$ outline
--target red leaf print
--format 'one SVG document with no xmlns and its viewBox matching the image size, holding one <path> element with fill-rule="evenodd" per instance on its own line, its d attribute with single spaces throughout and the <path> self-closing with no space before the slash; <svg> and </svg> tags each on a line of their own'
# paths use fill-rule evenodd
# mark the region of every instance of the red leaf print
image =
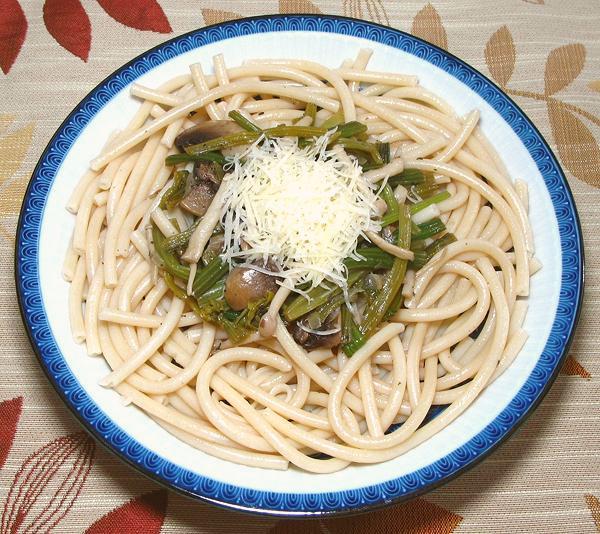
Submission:
<svg viewBox="0 0 600 534">
<path fill-rule="evenodd" d="M 91 43 L 91 25 L 88 17 L 79 0 L 46 0 L 43 9 L 43 16 L 46 27 L 50 33 L 58 43 L 68 51 L 87 62 Z"/>
<path fill-rule="evenodd" d="M 19 53 L 25 39 L 28 25 L 23 11 L 17 0 L 0 0 L 0 69 L 7 75 Z"/>
<path fill-rule="evenodd" d="M 404 534 L 451 534 L 462 521 L 462 517 L 421 498 L 417 498 L 405 504 L 363 515 L 336 519 L 323 519 L 318 522 L 311 520 L 300 521 L 296 520 L 283 520 L 274 526 L 267 534 L 360 534 L 364 533 L 395 534 L 402 532 Z"/>
<path fill-rule="evenodd" d="M 172 30 L 171 26 L 160 5 L 154 0 L 128 0 L 126 3 L 121 0 L 98 0 L 99 4 L 112 18 L 125 25 L 136 29 L 153 31 L 159 33 L 170 33 Z"/>
<path fill-rule="evenodd" d="M 2 468 L 11 449 L 18 422 L 22 411 L 23 397 L 17 397 L 0 403 L 0 468 Z"/>
<path fill-rule="evenodd" d="M 86 534 L 138 534 L 142 532 L 146 534 L 158 534 L 164 521 L 166 512 L 168 496 L 166 490 L 158 490 L 140 496 L 131 500 L 100 518 L 86 530 Z"/>
<path fill-rule="evenodd" d="M 84 432 L 61 437 L 40 448 L 26 459 L 15 476 L 6 499 L 1 519 L 0 532 L 4 533 L 35 532 L 50 532 L 70 510 L 78 496 L 91 469 L 95 450 L 95 442 Z"/>
</svg>

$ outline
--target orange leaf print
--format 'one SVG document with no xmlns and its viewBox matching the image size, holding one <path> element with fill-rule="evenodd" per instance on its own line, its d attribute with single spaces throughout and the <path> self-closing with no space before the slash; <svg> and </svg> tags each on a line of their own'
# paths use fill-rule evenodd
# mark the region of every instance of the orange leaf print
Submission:
<svg viewBox="0 0 600 534">
<path fill-rule="evenodd" d="M 91 26 L 89 18 L 79 0 L 46 0 L 43 9 L 43 17 L 46 27 L 51 34 L 61 46 L 87 63 L 91 43 Z"/>
<path fill-rule="evenodd" d="M 206 25 L 211 25 L 242 18 L 242 15 L 232 12 L 219 10 L 209 9 L 202 9 L 202 14 Z"/>
<path fill-rule="evenodd" d="M 140 496 L 113 510 L 98 520 L 86 530 L 86 534 L 159 534 L 165 518 L 168 496 L 166 490 L 158 490 Z"/>
<path fill-rule="evenodd" d="M 0 217 L 8 215 L 17 215 L 21 203 L 25 185 L 27 181 L 25 177 L 19 182 L 18 180 L 11 182 L 8 181 L 21 166 L 26 155 L 30 147 L 34 130 L 34 124 L 30 123 L 14 132 L 0 138 Z M 1 127 L 8 127 L 10 118 L 4 115 L 4 120 L 0 120 Z"/>
<path fill-rule="evenodd" d="M 379 511 L 354 517 L 335 519 L 324 519 L 316 523 L 312 521 L 295 521 L 285 520 L 280 522 L 270 530 L 268 534 L 361 534 L 366 533 L 389 534 L 396 534 L 400 532 L 404 534 L 451 534 L 461 521 L 462 517 L 432 503 L 424 499 L 418 498 L 405 504 Z"/>
<path fill-rule="evenodd" d="M 322 14 L 322 12 L 314 3 L 309 0 L 279 0 L 279 7 L 280 13 L 285 14 L 303 13 L 310 14 Z"/>
<path fill-rule="evenodd" d="M 562 163 L 577 178 L 595 187 L 600 187 L 600 149 L 593 135 L 580 119 L 571 112 L 558 100 L 548 98 L 548 109 L 551 127 Z"/>
<path fill-rule="evenodd" d="M 141 30 L 152 31 L 159 33 L 168 33 L 172 32 L 171 26 L 160 4 L 154 0 L 129 0 L 125 2 L 120 0 L 98 0 L 99 3 L 109 16 L 115 20 L 129 27 Z"/>
<path fill-rule="evenodd" d="M 12 115 L 4 114 L 0 114 L 0 135 L 2 135 L 14 121 L 14 116 Z"/>
<path fill-rule="evenodd" d="M 365 532 L 376 532 L 382 534 L 395 534 L 399 531 L 408 534 L 451 534 L 461 521 L 462 517 L 432 503 L 424 499 L 418 498 L 405 504 L 382 511 L 351 518 L 335 519 L 323 521 L 330 531 L 341 534 L 361 534 Z"/>
<path fill-rule="evenodd" d="M 582 378 L 589 379 L 591 376 L 589 372 L 570 354 L 566 359 L 561 370 L 562 374 L 570 376 L 579 376 Z"/>
<path fill-rule="evenodd" d="M 2 423 L 0 426 L 0 468 L 3 466 L 11 449 L 19 420 L 21 415 L 23 402 L 23 397 L 18 397 L 13 399 L 4 401 L 0 403 L 0 420 Z"/>
<path fill-rule="evenodd" d="M 600 533 L 600 502 L 598 498 L 590 494 L 586 494 L 584 497 L 587 505 L 591 512 L 596 528 Z"/>
<path fill-rule="evenodd" d="M 510 79 L 514 71 L 516 59 L 516 50 L 512 36 L 508 28 L 504 25 L 495 32 L 488 41 L 485 48 L 485 60 L 492 77 L 500 86 L 504 87 Z"/>
<path fill-rule="evenodd" d="M 344 14 L 346 16 L 363 19 L 371 20 L 380 24 L 389 25 L 390 23 L 382 0 L 344 0 L 343 4 Z"/>
<path fill-rule="evenodd" d="M 268 534 L 328 534 L 327 532 L 322 526 L 320 521 L 310 520 L 283 520 L 279 522 L 268 531 Z"/>
<path fill-rule="evenodd" d="M 600 92 L 600 80 L 594 80 L 588 83 L 589 88 L 593 90 L 593 91 Z"/>
<path fill-rule="evenodd" d="M 569 85 L 580 73 L 585 63 L 586 51 L 585 47 L 581 44 L 571 44 L 559 47 L 551 51 L 547 59 L 545 69 L 545 94 L 550 95 L 554 94 Z"/>
<path fill-rule="evenodd" d="M 0 69 L 7 75 L 17 57 L 25 40 L 28 27 L 27 20 L 18 0 L 0 0 Z"/>
<path fill-rule="evenodd" d="M 81 490 L 91 469 L 95 450 L 94 441 L 84 432 L 58 438 L 39 449 L 26 459 L 15 476 L 4 505 L 0 528 L 0 532 L 50 532 L 71 509 Z"/>
<path fill-rule="evenodd" d="M 418 12 L 413 21 L 412 26 L 411 33 L 416 36 L 428 41 L 444 49 L 448 48 L 447 35 L 441 19 L 436 9 L 429 2 L 425 7 Z"/>
<path fill-rule="evenodd" d="M 28 151 L 31 144 L 34 128 L 33 123 L 29 123 L 24 127 L 12 133 L 0 138 L 0 186 L 18 170 L 22 163 Z M 7 127 L 10 125 L 9 118 L 3 122 Z"/>
</svg>

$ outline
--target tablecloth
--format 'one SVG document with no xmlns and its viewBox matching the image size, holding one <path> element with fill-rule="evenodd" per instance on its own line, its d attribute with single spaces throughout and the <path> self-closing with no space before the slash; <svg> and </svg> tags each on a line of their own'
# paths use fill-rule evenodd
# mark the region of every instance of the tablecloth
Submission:
<svg viewBox="0 0 600 534">
<path fill-rule="evenodd" d="M 130 533 L 185 532 L 305 533 L 600 532 L 600 368 L 598 328 L 600 317 L 600 4 L 597 0 L 437 0 L 428 3 L 422 0 L 97 0 L 0 0 L 0 295 L 0 532 L 57 532 Z M 445 486 L 410 502 L 356 517 L 310 521 L 247 516 L 196 502 L 164 489 L 123 464 L 85 434 L 43 376 L 26 337 L 17 306 L 13 276 L 13 260 L 16 224 L 22 197 L 34 167 L 50 137 L 69 111 L 104 77 L 136 55 L 169 38 L 209 24 L 266 13 L 321 13 L 346 15 L 382 23 L 420 36 L 454 53 L 489 76 L 523 108 L 555 150 L 566 173 L 578 205 L 587 255 L 586 293 L 578 331 L 561 374 L 537 410 L 510 439 L 481 464 Z"/>
</svg>

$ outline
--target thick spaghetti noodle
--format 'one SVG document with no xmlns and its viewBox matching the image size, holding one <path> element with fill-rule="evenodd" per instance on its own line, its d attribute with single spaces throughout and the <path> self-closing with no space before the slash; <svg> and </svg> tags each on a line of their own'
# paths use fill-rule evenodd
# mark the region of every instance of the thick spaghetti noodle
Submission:
<svg viewBox="0 0 600 534">
<path fill-rule="evenodd" d="M 521 326 L 526 313 L 530 277 L 538 268 L 527 212 L 527 186 L 511 180 L 498 156 L 479 128 L 477 110 L 461 118 L 438 96 L 419 86 L 415 76 L 365 71 L 371 52 L 364 50 L 337 70 L 303 60 L 256 60 L 228 69 L 220 55 L 214 59 L 214 75 L 205 75 L 200 65 L 154 89 L 134 85 L 131 92 L 143 102 L 125 129 L 113 135 L 75 189 L 66 207 L 76 216 L 73 236 L 62 271 L 70 283 L 69 312 L 74 340 L 86 344 L 88 354 L 102 354 L 113 371 L 101 380 L 179 439 L 211 455 L 234 462 L 271 469 L 286 469 L 289 463 L 316 474 L 336 471 L 351 463 L 383 462 L 402 454 L 451 424 L 516 357 L 528 336 Z M 244 180 L 272 178 L 275 171 L 248 170 L 269 148 L 313 163 L 320 161 L 331 169 L 332 199 L 340 190 L 363 219 L 350 236 L 338 271 L 315 266 L 306 259 L 314 245 L 290 247 L 285 258 L 277 256 L 273 228 L 267 232 L 271 249 L 257 229 L 263 219 L 252 219 L 249 193 L 232 201 Z M 236 267 L 271 278 L 267 297 L 238 304 L 226 289 Z M 232 117 L 227 131 L 190 144 L 180 142 L 184 133 Z M 203 189 L 209 200 L 197 213 L 185 200 L 191 187 Z M 189 182 L 203 164 L 213 181 Z M 423 425 L 431 407 L 448 405 L 441 414 Z M 205 256 L 220 232 L 221 240 L 212 255 Z M 331 240 L 352 225 L 344 223 Z"/>
</svg>

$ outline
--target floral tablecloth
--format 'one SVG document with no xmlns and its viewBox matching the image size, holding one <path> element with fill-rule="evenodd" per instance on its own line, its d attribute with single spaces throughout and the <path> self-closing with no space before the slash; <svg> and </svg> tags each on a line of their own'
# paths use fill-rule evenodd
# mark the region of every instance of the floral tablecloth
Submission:
<svg viewBox="0 0 600 534">
<path fill-rule="evenodd" d="M 600 229 L 600 2 L 596 0 L 439 0 L 428 3 L 423 0 L 97 0 L 0 0 L 0 331 L 0 533 L 43 532 L 141 533 L 176 532 L 314 533 L 587 532 L 600 531 Z M 159 487 L 112 456 L 85 434 L 48 384 L 30 348 L 17 308 L 13 277 L 13 256 L 16 222 L 23 194 L 36 162 L 55 129 L 82 97 L 109 73 L 139 53 L 167 39 L 202 26 L 236 18 L 268 13 L 317 13 L 340 14 L 374 21 L 416 34 L 456 54 L 492 78 L 525 110 L 558 154 L 578 204 L 587 254 L 586 295 L 578 332 L 560 376 L 539 408 L 507 442 L 477 467 L 447 485 L 409 503 L 357 517 L 311 521 L 295 521 L 242 515 L 195 502 Z"/>
</svg>

